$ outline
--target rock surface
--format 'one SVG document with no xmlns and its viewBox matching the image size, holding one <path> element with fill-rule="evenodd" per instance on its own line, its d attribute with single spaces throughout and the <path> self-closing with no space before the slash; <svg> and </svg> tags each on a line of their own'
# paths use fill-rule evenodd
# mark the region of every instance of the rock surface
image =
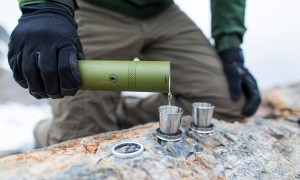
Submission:
<svg viewBox="0 0 300 180">
<path fill-rule="evenodd" d="M 183 139 L 177 142 L 171 142 L 159 141 L 156 137 L 154 132 L 158 126 L 157 122 L 136 127 L 128 130 L 106 133 L 74 140 L 44 148 L 35 150 L 31 152 L 7 157 L 0 159 L 0 179 L 122 179 L 214 179 L 218 178 L 231 179 L 295 179 L 300 178 L 300 133 L 298 125 L 292 122 L 281 120 L 274 121 L 266 119 L 256 118 L 246 124 L 236 123 L 232 124 L 220 121 L 214 121 L 215 129 L 213 133 L 209 134 L 199 134 L 189 130 L 187 127 L 191 121 L 189 117 L 185 117 L 183 121 L 182 130 L 184 135 Z M 125 141 L 131 141 L 138 142 L 144 145 L 144 151 L 142 155 L 131 159 L 120 159 L 113 156 L 110 150 L 116 143 Z"/>
<path fill-rule="evenodd" d="M 287 92 L 277 88 L 277 96 L 268 96 L 268 102 L 264 102 L 258 116 L 243 123 L 230 123 L 222 121 L 214 120 L 214 132 L 209 134 L 199 134 L 189 130 L 191 116 L 183 117 L 181 129 L 183 133 L 183 139 L 176 142 L 161 141 L 156 138 L 155 133 L 159 123 L 151 123 L 135 127 L 127 130 L 111 132 L 64 142 L 59 144 L 21 154 L 0 158 L 0 179 L 173 179 L 296 179 L 300 179 L 300 129 L 297 121 L 300 101 L 296 100 L 300 95 L 296 86 Z M 144 145 L 143 155 L 129 159 L 122 159 L 114 157 L 111 152 L 111 148 L 118 143 L 130 141 L 137 142 Z M 283 98 L 280 106 L 274 104 Z M 289 114 L 283 113 L 282 109 L 288 110 Z M 270 118 L 262 118 L 263 115 Z M 271 116 L 276 118 L 270 119 Z"/>
<path fill-rule="evenodd" d="M 288 86 L 282 87 L 273 88 L 270 90 L 263 92 L 263 101 L 257 114 L 258 116 L 271 118 L 274 119 L 284 119 L 295 122 L 300 121 L 300 83 L 295 83 Z"/>
</svg>

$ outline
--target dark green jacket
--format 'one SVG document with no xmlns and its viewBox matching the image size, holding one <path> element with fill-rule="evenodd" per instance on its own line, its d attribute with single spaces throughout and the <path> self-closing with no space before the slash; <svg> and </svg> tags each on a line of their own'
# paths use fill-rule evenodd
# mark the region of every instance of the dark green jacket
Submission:
<svg viewBox="0 0 300 180">
<path fill-rule="evenodd" d="M 220 52 L 227 49 L 232 48 L 238 48 L 242 42 L 243 37 L 246 30 L 244 23 L 245 9 L 246 0 L 211 0 L 212 28 L 212 36 L 215 40 L 216 45 L 216 49 Z M 86 0 L 92 3 L 111 10 L 130 16 L 138 18 L 146 18 L 154 16 L 158 14 L 163 11 L 174 3 L 173 0 Z M 43 2 L 52 0 L 19 0 L 20 6 L 21 7 L 28 4 Z"/>
<path fill-rule="evenodd" d="M 212 20 L 211 24 L 212 28 L 212 36 L 215 40 L 217 50 L 220 52 L 227 49 L 232 48 L 238 48 L 242 42 L 243 38 L 246 28 L 244 22 L 245 12 L 246 0 L 211 0 L 211 10 Z"/>
</svg>

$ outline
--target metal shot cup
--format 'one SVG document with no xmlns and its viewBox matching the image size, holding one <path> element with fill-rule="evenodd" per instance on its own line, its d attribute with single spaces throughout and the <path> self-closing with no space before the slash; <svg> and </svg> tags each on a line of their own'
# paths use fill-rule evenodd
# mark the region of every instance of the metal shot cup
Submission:
<svg viewBox="0 0 300 180">
<path fill-rule="evenodd" d="M 165 105 L 163 106 L 161 106 L 158 108 L 159 112 L 159 123 L 160 131 L 165 134 L 172 135 L 174 135 L 178 133 L 180 125 L 183 112 L 183 109 L 179 107 L 175 106 Z"/>
<path fill-rule="evenodd" d="M 194 125 L 200 127 L 207 127 L 211 125 L 212 123 L 212 117 L 213 113 L 214 105 L 210 104 L 211 103 L 199 102 L 194 102 L 196 103 L 192 103 L 192 114 Z"/>
</svg>

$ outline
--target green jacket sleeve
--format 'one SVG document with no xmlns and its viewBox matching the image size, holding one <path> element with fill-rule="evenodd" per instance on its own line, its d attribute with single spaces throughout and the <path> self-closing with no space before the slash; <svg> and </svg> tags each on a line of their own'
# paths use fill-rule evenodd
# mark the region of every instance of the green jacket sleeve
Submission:
<svg viewBox="0 0 300 180">
<path fill-rule="evenodd" d="M 216 49 L 219 52 L 232 48 L 239 48 L 241 43 L 242 43 L 244 34 L 246 30 L 244 23 L 246 0 L 211 0 L 211 11 L 212 17 L 211 21 L 212 29 L 212 36 L 215 40 Z"/>
</svg>

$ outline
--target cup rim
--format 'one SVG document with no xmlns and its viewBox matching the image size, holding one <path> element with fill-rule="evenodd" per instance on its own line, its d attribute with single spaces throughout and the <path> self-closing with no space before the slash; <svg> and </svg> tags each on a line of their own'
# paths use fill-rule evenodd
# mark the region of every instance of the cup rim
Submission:
<svg viewBox="0 0 300 180">
<path fill-rule="evenodd" d="M 160 105 L 158 109 L 160 113 L 169 114 L 183 114 L 184 110 L 180 107 L 172 105 L 162 105 L 161 107 Z M 174 107 L 178 108 L 180 112 L 174 113 L 169 113 L 161 111 L 162 108 L 166 108 L 164 107 Z"/>
<path fill-rule="evenodd" d="M 194 108 L 209 109 L 213 109 L 215 107 L 212 103 L 202 102 L 195 102 L 190 105 Z M 209 105 L 207 106 L 199 106 L 200 104 L 205 105 Z"/>
</svg>

